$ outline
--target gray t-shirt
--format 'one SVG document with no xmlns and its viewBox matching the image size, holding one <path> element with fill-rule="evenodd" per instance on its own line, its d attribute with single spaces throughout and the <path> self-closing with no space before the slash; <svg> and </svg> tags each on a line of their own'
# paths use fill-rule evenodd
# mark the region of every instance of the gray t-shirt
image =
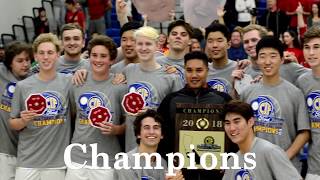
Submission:
<svg viewBox="0 0 320 180">
<path fill-rule="evenodd" d="M 255 127 L 256 136 L 265 139 L 281 147 L 282 149 L 287 150 L 292 144 L 300 130 L 309 130 L 310 128 L 309 121 L 307 115 L 306 106 L 304 102 L 304 97 L 301 91 L 296 87 L 287 81 L 282 79 L 279 84 L 272 86 L 266 85 L 262 82 L 250 85 L 240 95 L 241 100 L 250 104 L 251 104 L 256 118 Z M 302 167 L 297 156 L 292 159 L 293 163 L 298 170 Z"/>
<path fill-rule="evenodd" d="M 282 78 L 286 80 L 295 85 L 296 81 L 297 80 L 299 76 L 311 70 L 309 69 L 304 67 L 297 63 L 292 62 L 290 63 L 282 64 L 280 67 L 280 74 Z M 245 69 L 245 73 L 251 75 L 251 76 L 253 79 L 262 73 L 259 68 L 254 66 L 251 64 Z"/>
<path fill-rule="evenodd" d="M 167 65 L 176 67 L 177 71 L 177 73 L 184 84 L 185 84 L 185 76 L 184 67 L 185 63 L 184 65 L 184 61 L 183 57 L 182 59 L 173 59 L 166 56 L 159 56 L 155 58 L 157 59 L 156 60 L 159 64 L 163 65 Z"/>
<path fill-rule="evenodd" d="M 20 118 L 20 112 L 26 110 L 25 100 L 32 94 L 39 93 L 46 101 L 46 107 L 41 115 L 28 123 L 26 127 L 20 131 L 19 135 L 17 159 L 17 167 L 36 168 L 52 168 L 63 167 L 65 166 L 64 159 L 64 150 L 70 142 L 70 133 L 71 129 L 69 100 L 71 81 L 71 77 L 72 76 L 58 73 L 53 80 L 46 82 L 39 80 L 38 73 L 22 81 L 18 81 L 12 102 L 11 118 Z"/>
<path fill-rule="evenodd" d="M 235 61 L 229 60 L 228 60 L 227 64 L 222 68 L 215 68 L 212 63 L 209 63 L 209 70 L 207 80 L 209 86 L 214 89 L 218 91 L 223 92 L 230 94 L 232 93 L 232 77 L 231 75 L 233 70 L 236 68 L 237 64 Z"/>
<path fill-rule="evenodd" d="M 262 75 L 262 73 L 259 68 L 259 67 L 256 66 L 252 64 L 250 64 L 246 69 L 245 67 L 244 73 L 250 75 L 253 79 L 257 77 L 258 75 Z"/>
<path fill-rule="evenodd" d="M 255 153 L 256 157 L 255 160 L 256 164 L 255 168 L 251 170 L 247 169 L 244 169 L 244 155 L 239 150 L 237 153 L 239 160 L 239 166 L 243 169 L 229 169 L 225 170 L 225 174 L 222 180 L 236 180 L 240 179 L 261 180 L 283 180 L 287 179 L 294 180 L 298 180 L 302 179 L 299 173 L 294 167 L 288 158 L 286 154 L 280 147 L 269 142 L 263 139 L 256 137 L 249 152 L 251 153 Z M 232 156 L 228 161 L 228 167 L 232 167 L 234 160 Z"/>
<path fill-rule="evenodd" d="M 299 76 L 311 70 L 307 68 L 306 68 L 301 65 L 297 63 L 292 62 L 290 63 L 282 64 L 280 67 L 280 74 L 282 78 L 286 80 L 295 85 L 297 80 Z"/>
<path fill-rule="evenodd" d="M 90 68 L 90 63 L 88 59 L 81 59 L 78 61 L 66 61 L 64 57 L 65 56 L 60 56 L 57 62 L 56 63 L 56 71 L 61 73 L 68 74 L 74 74 L 75 72 L 76 71 L 80 69 L 85 69 L 89 70 Z M 36 66 L 32 67 L 32 70 L 30 70 L 34 73 L 38 73 L 40 69 L 39 68 L 38 63 Z"/>
<path fill-rule="evenodd" d="M 145 158 L 141 157 L 143 158 L 140 158 L 140 162 L 142 169 L 132 169 L 132 168 L 127 170 L 125 169 L 121 169 L 119 170 L 115 169 L 114 174 L 114 180 L 140 180 L 142 176 L 146 176 L 151 180 L 164 180 L 165 178 L 166 168 L 167 170 L 166 162 L 162 157 L 161 161 L 161 165 L 164 169 L 144 169 L 145 165 L 146 165 Z M 135 153 L 139 153 L 138 148 L 134 148 L 134 149 L 127 153 L 128 157 L 128 163 L 129 167 L 134 167 L 135 165 L 135 157 L 132 155 Z M 151 162 L 151 166 L 154 167 L 156 166 L 156 162 Z"/>
<path fill-rule="evenodd" d="M 120 145 L 117 136 L 113 135 L 103 135 L 99 129 L 94 127 L 90 125 L 88 118 L 89 113 L 91 109 L 98 106 L 102 106 L 108 108 L 112 116 L 111 120 L 113 124 L 120 125 L 120 118 L 123 114 L 121 107 L 122 96 L 126 93 L 127 89 L 126 85 L 116 85 L 112 84 L 113 74 L 110 74 L 109 80 L 101 81 L 96 81 L 92 79 L 92 74 L 89 72 L 87 80 L 84 85 L 80 86 L 72 86 L 71 91 L 72 109 L 77 111 L 76 112 L 75 129 L 72 140 L 72 143 L 86 144 L 87 148 L 86 153 L 83 153 L 82 149 L 78 147 L 74 147 L 71 152 L 72 161 L 81 164 L 85 161 L 87 161 L 87 165 L 92 165 L 92 156 L 91 158 L 92 151 L 89 145 L 92 144 L 97 143 L 97 153 L 107 153 L 109 156 L 109 166 L 112 167 L 115 161 L 114 156 L 121 151 Z M 98 166 L 102 166 L 103 164 L 102 158 L 98 158 Z"/>
<path fill-rule="evenodd" d="M 157 109 L 161 102 L 164 97 L 168 94 L 172 92 L 180 90 L 183 86 L 179 78 L 176 74 L 169 74 L 165 72 L 165 68 L 163 67 L 153 71 L 146 71 L 141 69 L 140 64 L 129 64 L 124 70 L 123 72 L 126 77 L 129 92 L 137 92 L 141 94 L 144 98 L 146 107 L 154 109 Z M 126 120 L 126 150 L 127 152 L 137 146 L 136 141 L 134 134 L 133 127 L 133 122 L 136 117 L 128 116 Z"/>
<path fill-rule="evenodd" d="M 311 71 L 306 73 L 299 77 L 297 81 L 297 86 L 303 91 L 307 103 L 307 107 L 309 115 L 311 129 L 312 143 L 309 144 L 308 161 L 308 173 L 320 175 L 320 77 L 317 77 L 313 75 Z"/>
<path fill-rule="evenodd" d="M 115 74 L 118 73 L 122 73 L 122 72 L 127 65 L 126 66 L 125 60 L 123 60 L 111 66 L 110 71 L 110 72 Z"/>
<path fill-rule="evenodd" d="M 1 141 L 0 149 L 0 153 L 2 153 L 15 156 L 17 155 L 17 151 L 18 135 L 17 131 L 11 129 L 9 125 L 10 114 L 11 110 L 11 103 L 15 89 L 16 83 L 18 81 L 8 69 L 2 64 L 0 64 L 0 95 L 1 93 L 0 102 L 0 143 Z"/>
</svg>

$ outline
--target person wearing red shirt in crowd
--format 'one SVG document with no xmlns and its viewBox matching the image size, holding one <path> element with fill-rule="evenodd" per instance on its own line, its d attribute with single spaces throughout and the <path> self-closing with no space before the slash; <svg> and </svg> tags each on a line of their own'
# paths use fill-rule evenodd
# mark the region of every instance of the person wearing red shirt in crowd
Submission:
<svg viewBox="0 0 320 180">
<path fill-rule="evenodd" d="M 66 24 L 70 23 L 77 24 L 85 31 L 85 16 L 83 12 L 78 6 L 76 0 L 65 0 L 65 2 L 67 10 L 65 18 L 65 22 Z"/>
<path fill-rule="evenodd" d="M 49 24 L 48 19 L 46 15 L 46 10 L 42 7 L 43 8 L 39 8 L 38 13 L 38 15 L 35 19 L 35 33 L 36 37 L 41 34 L 44 33 L 48 33 L 50 31 L 49 28 Z"/>
<path fill-rule="evenodd" d="M 303 13 L 304 21 L 306 22 L 308 16 L 310 15 L 312 4 L 314 0 L 279 0 L 278 3 L 278 4 L 282 4 L 281 7 L 286 13 L 290 18 L 289 28 L 296 30 L 297 26 L 297 14 L 296 10 L 299 5 L 300 2 L 303 8 Z"/>
<path fill-rule="evenodd" d="M 105 30 L 106 28 L 104 16 L 106 11 L 112 8 L 112 4 L 111 0 L 87 0 L 90 19 L 89 27 L 89 31 L 90 35 L 94 34 L 95 33 L 101 34 L 105 34 Z"/>
<path fill-rule="evenodd" d="M 292 53 L 296 58 L 299 64 L 300 64 L 306 67 L 310 67 L 309 66 L 306 62 L 304 58 L 302 49 L 301 48 L 300 43 L 298 38 L 297 33 L 292 30 L 288 30 L 283 33 L 283 40 L 286 52 L 290 53 Z M 285 54 L 286 55 L 288 53 L 285 53 Z"/>
</svg>

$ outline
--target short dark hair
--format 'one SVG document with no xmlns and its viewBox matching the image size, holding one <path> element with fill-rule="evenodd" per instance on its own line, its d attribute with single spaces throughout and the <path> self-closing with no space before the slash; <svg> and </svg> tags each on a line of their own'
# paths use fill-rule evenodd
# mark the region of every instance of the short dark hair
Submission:
<svg viewBox="0 0 320 180">
<path fill-rule="evenodd" d="M 234 113 L 242 116 L 247 122 L 250 118 L 254 117 L 254 113 L 252 108 L 250 104 L 237 100 L 231 100 L 231 101 L 227 103 L 223 106 L 223 110 L 221 114 L 220 115 L 221 119 L 225 120 L 226 115 L 229 113 Z"/>
<path fill-rule="evenodd" d="M 29 55 L 30 59 L 30 61 L 33 57 L 33 52 L 32 47 L 31 45 L 24 42 L 18 41 L 14 41 L 5 46 L 5 57 L 4 62 L 3 62 L 7 69 L 12 70 L 11 67 L 12 62 L 15 56 L 21 54 L 19 53 L 25 52 Z"/>
<path fill-rule="evenodd" d="M 123 33 L 127 31 L 139 29 L 139 28 L 143 26 L 138 22 L 132 21 L 134 22 L 128 22 L 123 25 L 120 30 L 120 37 L 122 37 Z"/>
<path fill-rule="evenodd" d="M 204 38 L 204 37 L 201 30 L 198 28 L 193 28 L 193 33 L 191 37 L 192 38 L 197 39 L 199 42 L 200 44 Z"/>
<path fill-rule="evenodd" d="M 154 119 L 161 127 L 161 131 L 162 135 L 164 135 L 164 131 L 162 127 L 164 123 L 164 121 L 160 114 L 156 111 L 151 109 L 148 109 L 147 111 L 137 116 L 134 122 L 133 121 L 134 132 L 135 136 L 138 137 L 139 134 L 140 136 L 142 122 L 145 118 L 150 117 Z M 141 138 L 136 138 L 136 141 L 139 145 L 140 143 L 140 139 Z"/>
<path fill-rule="evenodd" d="M 98 45 L 101 45 L 105 47 L 109 50 L 111 60 L 115 60 L 117 56 L 117 46 L 113 40 L 107 36 L 103 35 L 97 35 L 89 41 L 88 46 L 88 51 L 89 55 L 90 55 L 92 48 Z"/>
<path fill-rule="evenodd" d="M 273 36 L 264 36 L 266 37 L 262 37 L 262 39 L 257 43 L 256 48 L 256 52 L 258 56 L 260 50 L 264 48 L 271 48 L 275 49 L 279 52 L 281 59 L 283 56 L 284 49 L 283 45 L 279 39 Z"/>
<path fill-rule="evenodd" d="M 167 32 L 168 36 L 169 36 L 171 32 L 175 27 L 182 26 L 187 32 L 190 38 L 192 37 L 193 33 L 193 27 L 188 23 L 183 20 L 177 20 L 172 22 L 171 22 L 168 27 L 168 34 Z"/>
<path fill-rule="evenodd" d="M 208 35 L 212 32 L 221 32 L 227 40 L 228 42 L 230 39 L 230 33 L 227 27 L 227 26 L 224 25 L 219 23 L 214 23 L 210 24 L 207 28 L 206 26 L 205 33 L 205 37 L 207 41 Z"/>
<path fill-rule="evenodd" d="M 69 24 L 64 24 L 61 29 L 61 38 L 63 41 L 63 33 L 64 31 L 77 29 L 81 31 L 82 37 L 84 40 L 85 36 L 83 29 L 77 24 L 71 23 L 67 23 Z"/>
<path fill-rule="evenodd" d="M 202 61 L 206 66 L 207 67 L 208 67 L 208 63 L 209 61 L 208 57 L 204 52 L 199 51 L 195 51 L 187 53 L 184 57 L 184 62 L 186 65 L 189 60 L 198 59 Z"/>
</svg>

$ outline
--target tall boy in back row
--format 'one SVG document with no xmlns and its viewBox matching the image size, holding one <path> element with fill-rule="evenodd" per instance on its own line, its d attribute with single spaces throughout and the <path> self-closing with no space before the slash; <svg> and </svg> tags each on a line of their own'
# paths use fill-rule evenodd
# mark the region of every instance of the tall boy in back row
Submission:
<svg viewBox="0 0 320 180">
<path fill-rule="evenodd" d="M 281 42 L 273 37 L 263 37 L 258 43 L 256 49 L 257 57 L 258 55 L 257 63 L 263 75 L 262 82 L 250 85 L 240 94 L 240 98 L 252 106 L 256 120 L 255 125 L 255 130 L 257 137 L 265 139 L 279 146 L 285 150 L 289 158 L 300 173 L 301 167 L 298 156 L 300 151 L 306 142 L 308 142 L 310 135 L 310 128 L 309 121 L 307 117 L 306 107 L 304 102 L 304 98 L 302 92 L 292 84 L 280 77 L 279 69 L 283 61 L 283 48 Z"/>
</svg>

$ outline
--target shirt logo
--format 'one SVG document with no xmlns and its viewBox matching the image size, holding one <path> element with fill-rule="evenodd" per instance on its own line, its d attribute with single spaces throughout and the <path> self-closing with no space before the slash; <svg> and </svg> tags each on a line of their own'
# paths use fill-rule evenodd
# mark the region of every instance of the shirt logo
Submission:
<svg viewBox="0 0 320 180">
<path fill-rule="evenodd" d="M 235 178 L 234 180 L 253 180 L 253 176 L 252 175 L 248 170 L 242 169 L 240 170 L 236 173 Z"/>
<path fill-rule="evenodd" d="M 208 81 L 208 85 L 213 89 L 218 90 L 216 91 L 228 93 L 229 90 L 228 89 L 227 84 L 223 81 L 219 79 L 210 79 L 212 80 Z"/>
<path fill-rule="evenodd" d="M 306 99 L 307 103 L 307 105 L 309 116 L 311 123 L 311 127 L 314 128 L 320 128 L 320 91 L 313 91 L 309 93 Z"/>
<path fill-rule="evenodd" d="M 155 107 L 155 108 L 159 106 L 159 98 L 157 97 L 157 93 L 158 94 L 156 90 L 150 83 L 144 82 L 136 82 L 136 83 L 129 85 L 129 92 L 136 92 L 140 94 L 141 94 L 145 101 L 145 106 L 150 107 Z"/>
<path fill-rule="evenodd" d="M 260 132 L 273 134 L 280 135 L 282 134 L 282 128 L 284 121 L 284 120 L 280 118 L 281 116 L 281 112 L 279 104 L 273 97 L 268 96 L 264 96 L 262 95 L 255 99 L 250 103 L 255 115 L 256 119 L 255 123 L 255 127 L 254 127 L 256 132 Z"/>
</svg>

